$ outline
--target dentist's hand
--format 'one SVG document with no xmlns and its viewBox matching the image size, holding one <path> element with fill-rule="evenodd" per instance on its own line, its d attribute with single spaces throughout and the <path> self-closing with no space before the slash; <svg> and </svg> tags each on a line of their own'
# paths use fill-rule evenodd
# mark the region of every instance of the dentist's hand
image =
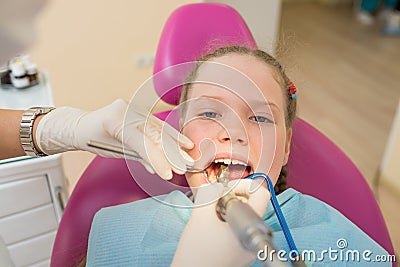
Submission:
<svg viewBox="0 0 400 267">
<path fill-rule="evenodd" d="M 134 107 L 129 108 L 124 100 L 119 99 L 111 104 L 98 110 L 90 112 L 70 107 L 60 107 L 42 117 L 38 124 L 36 131 L 36 144 L 40 150 L 49 155 L 72 150 L 85 150 L 106 157 L 122 157 L 122 155 L 93 148 L 87 145 L 88 140 L 93 140 L 117 146 L 136 151 L 144 160 L 139 160 L 151 174 L 155 172 L 164 179 L 172 179 L 172 171 L 182 174 L 186 171 L 186 165 L 193 165 L 193 159 L 180 148 L 191 149 L 194 145 L 188 138 L 182 135 L 173 127 L 144 111 L 140 111 Z M 169 150 L 167 158 L 164 148 Z M 126 121 L 125 115 L 128 111 Z"/>
<path fill-rule="evenodd" d="M 219 198 L 223 193 L 223 186 L 219 182 L 214 184 L 204 185 L 199 188 L 196 194 L 194 206 L 191 216 L 183 232 L 180 240 L 171 266 L 177 267 L 184 266 L 248 266 L 256 260 L 256 256 L 243 248 L 238 239 L 234 234 L 227 223 L 219 220 L 216 213 L 216 204 Z M 270 199 L 270 194 L 264 186 L 255 187 L 252 179 L 241 180 L 231 181 L 229 185 L 233 188 L 233 192 L 248 199 L 248 203 L 260 217 L 263 215 Z M 256 188 L 256 190 L 249 190 Z"/>
</svg>

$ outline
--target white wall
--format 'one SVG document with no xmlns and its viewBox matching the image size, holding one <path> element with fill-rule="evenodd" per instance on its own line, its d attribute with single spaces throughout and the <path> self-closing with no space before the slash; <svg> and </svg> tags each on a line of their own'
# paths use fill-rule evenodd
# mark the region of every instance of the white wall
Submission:
<svg viewBox="0 0 400 267">
<path fill-rule="evenodd" d="M 395 190 L 400 193 L 400 100 L 395 117 L 393 122 L 391 131 L 389 136 L 381 166 L 380 175 L 383 182 L 391 188 Z"/>
<path fill-rule="evenodd" d="M 203 1 L 206 2 L 216 2 L 225 3 L 235 8 L 241 15 L 248 25 L 259 47 L 260 48 L 274 54 L 274 52 L 279 30 L 281 14 L 281 0 L 221 0 L 219 1 Z"/>
</svg>

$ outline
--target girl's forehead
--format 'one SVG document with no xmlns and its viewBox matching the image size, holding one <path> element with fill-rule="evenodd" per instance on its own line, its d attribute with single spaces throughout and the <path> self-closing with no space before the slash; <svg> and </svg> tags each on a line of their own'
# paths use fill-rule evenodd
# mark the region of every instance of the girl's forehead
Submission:
<svg viewBox="0 0 400 267">
<path fill-rule="evenodd" d="M 268 103 L 272 103 L 283 108 L 283 103 L 284 105 L 282 90 L 274 76 L 274 72 L 268 64 L 255 57 L 250 55 L 230 54 L 212 59 L 203 63 L 198 70 L 195 81 L 194 81 L 188 94 L 188 98 L 196 98 L 206 96 L 213 96 L 230 98 L 234 96 L 240 98 L 247 103 L 253 103 L 263 101 Z"/>
</svg>

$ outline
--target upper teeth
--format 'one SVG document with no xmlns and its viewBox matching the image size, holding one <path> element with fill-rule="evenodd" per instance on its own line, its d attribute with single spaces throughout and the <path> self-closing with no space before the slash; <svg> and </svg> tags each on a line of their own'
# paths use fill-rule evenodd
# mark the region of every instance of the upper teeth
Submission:
<svg viewBox="0 0 400 267">
<path fill-rule="evenodd" d="M 218 163 L 223 163 L 227 165 L 231 165 L 229 164 L 236 165 L 242 165 L 247 167 L 247 164 L 246 163 L 239 160 L 231 159 L 233 160 L 229 159 L 217 159 L 213 162 Z"/>
</svg>

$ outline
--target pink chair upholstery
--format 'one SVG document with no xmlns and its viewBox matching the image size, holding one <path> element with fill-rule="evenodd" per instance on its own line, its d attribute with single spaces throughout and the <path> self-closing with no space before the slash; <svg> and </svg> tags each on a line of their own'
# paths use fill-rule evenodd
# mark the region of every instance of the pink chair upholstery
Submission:
<svg viewBox="0 0 400 267">
<path fill-rule="evenodd" d="M 361 174 L 352 163 L 335 145 L 319 132 L 300 118 L 295 123 L 292 150 L 288 166 L 288 180 L 289 186 L 323 200 L 340 211 L 368 234 L 389 252 L 393 254 L 393 248 L 382 215 L 371 191 Z M 60 267 L 73 266 L 85 254 L 87 247 L 87 242 L 91 224 L 94 214 L 103 207 L 121 204 L 148 197 L 136 183 L 128 169 L 126 162 L 122 159 L 108 159 L 96 157 L 90 164 L 78 182 L 69 200 L 60 223 L 53 249 L 51 267 Z M 154 71 L 156 73 L 172 65 L 196 59 L 201 53 L 205 47 L 214 48 L 222 44 L 239 44 L 254 48 L 256 44 L 245 23 L 237 12 L 231 8 L 224 5 L 212 3 L 189 4 L 178 9 L 171 15 L 166 24 L 161 37 L 156 57 Z M 179 94 L 179 87 L 171 91 L 157 90 L 158 94 L 167 102 L 175 104 Z M 139 163 L 131 162 L 130 167 L 134 166 L 136 176 L 144 177 L 157 180 L 161 178 L 150 176 Z M 184 176 L 174 175 L 173 182 L 182 185 L 187 185 Z M 164 75 L 155 83 L 163 81 L 168 78 L 175 79 L 174 75 Z M 163 120 L 168 116 L 170 112 L 165 112 L 156 115 Z M 176 118 L 172 118 L 172 124 L 176 123 Z"/>
<path fill-rule="evenodd" d="M 288 186 L 319 199 L 332 206 L 338 210 L 384 248 L 392 255 L 394 255 L 394 251 L 390 237 L 382 214 L 372 191 L 363 176 L 352 162 L 337 146 L 321 133 L 303 120 L 297 118 L 293 127 L 293 137 L 291 145 L 291 154 L 288 161 Z"/>
<path fill-rule="evenodd" d="M 213 50 L 217 47 L 229 45 L 240 45 L 252 48 L 257 47 L 252 35 L 243 19 L 234 9 L 226 5 L 215 3 L 208 3 L 204 4 L 190 4 L 177 9 L 170 16 L 163 29 L 155 59 L 154 70 L 154 74 L 162 72 L 155 80 L 155 89 L 159 96 L 166 102 L 175 105 L 179 103 L 180 88 L 178 87 L 171 90 L 170 84 L 177 84 L 176 79 L 178 79 L 178 83 L 183 81 L 185 77 L 185 73 L 178 73 L 169 67 L 182 63 L 194 61 L 207 52 Z"/>
</svg>

